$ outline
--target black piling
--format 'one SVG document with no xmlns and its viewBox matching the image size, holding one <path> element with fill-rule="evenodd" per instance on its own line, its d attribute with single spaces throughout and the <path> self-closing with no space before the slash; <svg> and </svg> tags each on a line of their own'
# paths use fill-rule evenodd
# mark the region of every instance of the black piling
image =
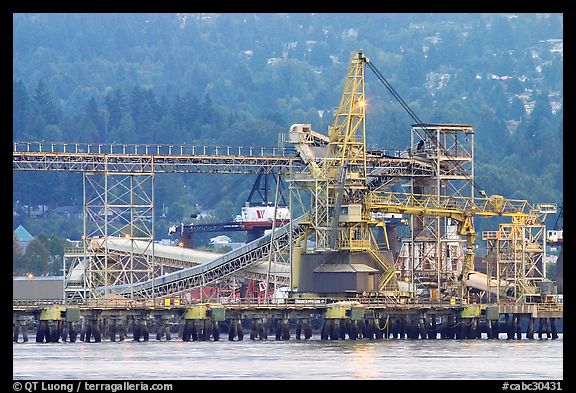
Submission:
<svg viewBox="0 0 576 393">
<path fill-rule="evenodd" d="M 39 322 L 36 335 L 36 342 L 39 343 L 43 343 L 46 335 L 47 325 L 48 322 L 46 321 L 39 321 Z"/>
<path fill-rule="evenodd" d="M 547 339 L 551 338 L 551 335 L 549 322 L 548 318 L 544 318 L 544 322 L 546 337 Z"/>
<path fill-rule="evenodd" d="M 543 338 L 543 319 L 545 318 L 539 318 L 538 338 L 541 339 Z"/>
<path fill-rule="evenodd" d="M 312 327 L 310 323 L 309 319 L 305 319 L 303 323 L 304 338 L 307 340 L 311 338 L 312 336 Z"/>
<path fill-rule="evenodd" d="M 427 338 L 426 327 L 426 319 L 427 318 L 423 317 L 418 321 L 418 333 L 420 337 L 420 339 L 425 339 Z"/>
<path fill-rule="evenodd" d="M 286 319 L 282 321 L 281 326 L 281 340 L 289 340 L 290 338 L 289 326 L 288 321 L 287 319 Z"/>
<path fill-rule="evenodd" d="M 200 320 L 199 323 L 198 331 L 198 335 L 199 341 L 205 341 L 209 338 L 208 334 L 208 330 L 206 324 L 207 320 Z"/>
<path fill-rule="evenodd" d="M 244 336 L 243 332 L 242 323 L 241 325 L 241 320 L 240 318 L 237 322 L 237 335 L 238 341 L 242 341 Z"/>
<path fill-rule="evenodd" d="M 492 335 L 494 339 L 499 339 L 500 327 L 499 320 L 493 320 L 492 323 Z"/>
<path fill-rule="evenodd" d="M 339 326 L 338 334 L 338 338 L 342 340 L 345 340 L 346 337 L 345 337 L 348 330 L 348 326 L 347 325 L 349 321 L 350 320 L 344 319 L 340 319 Z"/>
<path fill-rule="evenodd" d="M 197 320 L 192 320 L 191 331 L 191 337 L 192 341 L 198 341 L 198 331 Z"/>
<path fill-rule="evenodd" d="M 257 331 L 259 340 L 267 340 L 267 333 L 268 335 L 267 328 L 265 328 L 265 327 L 263 322 L 259 322 L 257 327 Z"/>
<path fill-rule="evenodd" d="M 71 327 L 72 327 L 72 323 L 70 322 L 62 321 L 62 342 L 66 342 L 70 333 L 68 332 Z"/>
<path fill-rule="evenodd" d="M 471 319 L 470 320 L 470 327 L 468 330 L 468 338 L 474 340 L 478 338 L 479 338 L 478 334 L 483 334 L 480 330 L 480 324 L 478 318 L 473 318 Z"/>
<path fill-rule="evenodd" d="M 522 316 L 518 315 L 516 317 L 516 338 L 517 340 L 521 340 L 522 338 L 522 334 L 521 317 Z"/>
<path fill-rule="evenodd" d="M 256 339 L 258 335 L 257 324 L 257 322 L 255 318 L 253 318 L 251 322 L 250 339 L 252 341 Z"/>
<path fill-rule="evenodd" d="M 357 340 L 359 337 L 358 321 L 350 321 L 350 325 L 349 338 L 352 340 Z"/>
<path fill-rule="evenodd" d="M 302 321 L 299 319 L 298 319 L 295 333 L 296 337 L 297 340 L 301 340 L 302 328 Z"/>
<path fill-rule="evenodd" d="M 338 337 L 339 327 L 339 321 L 337 320 L 332 319 L 330 320 L 329 331 L 329 336 L 331 340 L 336 340 L 340 337 Z"/>
<path fill-rule="evenodd" d="M 13 325 L 13 342 L 18 342 L 19 340 L 20 329 L 20 325 L 19 321 L 15 321 Z"/>
<path fill-rule="evenodd" d="M 229 341 L 233 341 L 235 336 L 236 336 L 236 322 L 233 318 L 230 323 L 230 326 L 228 334 L 228 339 Z"/>
<path fill-rule="evenodd" d="M 437 326 L 436 317 L 437 316 L 433 315 L 430 318 L 430 322 L 429 329 L 427 335 L 428 339 L 437 339 Z"/>
<path fill-rule="evenodd" d="M 182 340 L 186 342 L 189 342 L 191 337 L 192 320 L 185 320 L 183 324 L 182 331 Z"/>
<path fill-rule="evenodd" d="M 363 333 L 364 337 L 370 339 L 368 340 L 373 340 L 374 338 L 374 332 L 375 324 L 374 326 L 374 321 L 373 319 L 371 320 L 367 320 L 365 324 L 365 332 Z"/>
<path fill-rule="evenodd" d="M 526 338 L 531 340 L 534 339 L 534 318 L 530 316 L 528 319 L 528 324 L 527 329 Z"/>
<path fill-rule="evenodd" d="M 452 327 L 453 321 L 453 315 L 449 315 L 442 318 L 441 331 L 441 337 L 444 339 L 450 339 L 450 332 Z"/>
<path fill-rule="evenodd" d="M 558 339 L 558 335 L 556 323 L 556 318 L 550 318 L 550 322 L 551 336 L 552 340 Z"/>
<path fill-rule="evenodd" d="M 475 329 L 476 337 L 474 338 L 478 339 L 481 339 L 482 337 L 482 321 L 480 317 L 476 318 L 475 317 L 476 323 Z"/>
<path fill-rule="evenodd" d="M 402 335 L 403 326 L 402 324 L 402 320 L 397 318 L 395 319 L 391 319 L 391 338 L 394 339 L 400 339 Z"/>
<path fill-rule="evenodd" d="M 102 337 L 101 336 L 101 332 L 99 323 L 98 319 L 93 319 L 92 322 L 92 333 L 94 338 L 94 342 L 101 342 Z"/>
<path fill-rule="evenodd" d="M 28 342 L 28 333 L 29 327 L 27 322 L 24 322 L 21 326 L 21 332 L 22 334 L 23 342 Z"/>
<path fill-rule="evenodd" d="M 163 334 L 163 325 L 161 317 L 157 317 L 155 321 L 155 325 L 156 337 L 154 338 L 158 341 L 161 341 Z"/>
<path fill-rule="evenodd" d="M 405 339 L 407 334 L 408 322 L 406 318 L 402 318 L 398 320 L 399 322 L 399 333 L 398 338 L 401 339 Z"/>
<path fill-rule="evenodd" d="M 365 325 L 365 321 L 362 319 L 357 321 L 358 338 L 366 338 L 365 336 L 365 332 L 366 328 Z"/>
<path fill-rule="evenodd" d="M 321 340 L 327 340 L 328 338 L 329 333 L 328 330 L 328 320 L 326 319 L 324 319 L 320 331 L 320 336 Z"/>
<path fill-rule="evenodd" d="M 275 337 L 276 341 L 280 341 L 282 336 L 282 325 L 280 320 L 276 320 L 275 323 L 276 321 Z"/>
<path fill-rule="evenodd" d="M 164 321 L 166 322 L 164 325 L 165 333 L 165 337 L 167 341 L 171 341 L 172 336 L 171 335 L 171 325 L 169 321 Z"/>
<path fill-rule="evenodd" d="M 134 320 L 132 324 L 133 336 L 133 341 L 139 342 L 142 335 L 141 326 L 139 322 Z"/>
<path fill-rule="evenodd" d="M 115 342 L 116 340 L 117 326 L 117 322 L 116 318 L 111 318 L 110 322 L 108 326 L 110 341 Z"/>
<path fill-rule="evenodd" d="M 204 323 L 204 330 L 205 340 L 210 340 L 210 337 L 213 337 L 213 324 L 211 320 L 205 320 Z M 169 340 L 169 338 L 166 339 Z"/>
<path fill-rule="evenodd" d="M 380 329 L 380 320 L 379 318 L 375 316 L 371 324 L 371 329 L 372 339 L 377 339 L 382 338 L 382 332 Z"/>
<path fill-rule="evenodd" d="M 538 337 L 539 339 L 543 339 L 543 333 L 545 333 L 547 339 L 550 338 L 548 326 L 548 319 L 546 318 L 539 318 L 539 326 Z"/>
<path fill-rule="evenodd" d="M 141 323 L 142 327 L 142 333 L 143 339 L 145 342 L 149 341 L 149 334 L 147 321 L 144 318 Z"/>
<path fill-rule="evenodd" d="M 178 330 L 177 337 L 182 340 L 184 341 L 183 339 L 184 333 L 184 329 L 186 321 L 186 320 L 181 318 L 178 322 Z"/>
<path fill-rule="evenodd" d="M 466 331 L 466 326 L 465 321 L 461 317 L 457 315 L 455 321 L 456 319 L 455 328 L 455 333 L 456 339 L 461 339 L 465 338 L 464 334 Z"/>
<path fill-rule="evenodd" d="M 515 321 L 513 317 L 511 318 L 509 314 L 507 312 L 505 315 L 505 322 L 506 328 L 507 340 L 509 340 L 513 339 L 514 332 L 515 328 L 514 323 Z"/>
</svg>

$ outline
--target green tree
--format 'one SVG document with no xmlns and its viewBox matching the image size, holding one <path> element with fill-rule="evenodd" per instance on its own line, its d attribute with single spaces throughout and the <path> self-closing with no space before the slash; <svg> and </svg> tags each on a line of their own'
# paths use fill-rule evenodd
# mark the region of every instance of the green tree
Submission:
<svg viewBox="0 0 576 393">
<path fill-rule="evenodd" d="M 104 117 L 94 97 L 91 97 L 86 106 L 84 115 L 94 126 L 99 136 L 98 142 L 102 143 L 106 142 L 105 133 L 104 121 Z"/>
<path fill-rule="evenodd" d="M 144 143 L 153 143 L 157 142 L 156 137 L 156 130 L 155 123 L 159 118 L 160 113 L 158 103 L 154 92 L 152 88 L 145 88 L 137 85 L 132 91 L 132 94 L 130 100 L 130 112 L 133 118 L 139 142 Z"/>
<path fill-rule="evenodd" d="M 138 136 L 136 130 L 136 126 L 131 114 L 127 113 L 121 117 L 120 121 L 119 126 L 111 131 L 110 138 L 111 141 L 115 141 L 117 143 L 137 143 L 142 141 Z"/>
<path fill-rule="evenodd" d="M 114 128 L 118 128 L 123 115 L 127 113 L 128 109 L 128 105 L 126 97 L 123 92 L 121 88 L 119 88 L 108 92 L 106 96 L 105 103 L 106 110 L 107 110 L 109 115 L 108 120 L 108 128 L 112 129 Z"/>
<path fill-rule="evenodd" d="M 18 138 L 26 137 L 30 124 L 32 112 L 32 101 L 22 80 L 13 81 L 13 136 Z"/>
<path fill-rule="evenodd" d="M 223 221 L 229 221 L 235 216 L 237 209 L 231 202 L 227 201 L 223 201 L 219 203 L 218 204 L 215 209 L 215 215 L 218 220 Z"/>
<path fill-rule="evenodd" d="M 44 81 L 40 80 L 33 96 L 34 102 L 37 104 L 41 114 L 46 124 L 56 124 L 60 121 L 61 117 L 61 113 L 59 107 L 55 102 Z"/>
<path fill-rule="evenodd" d="M 23 258 L 24 254 L 24 250 L 21 244 L 17 238 L 15 234 L 13 234 L 13 274 L 21 274 L 25 273 L 24 259 Z"/>
<path fill-rule="evenodd" d="M 33 239 L 28 245 L 26 249 L 25 253 L 23 257 L 24 262 L 23 265 L 27 271 L 32 273 L 36 275 L 44 274 L 48 272 L 48 261 L 50 254 L 48 249 L 42 240 L 37 239 Z"/>
</svg>

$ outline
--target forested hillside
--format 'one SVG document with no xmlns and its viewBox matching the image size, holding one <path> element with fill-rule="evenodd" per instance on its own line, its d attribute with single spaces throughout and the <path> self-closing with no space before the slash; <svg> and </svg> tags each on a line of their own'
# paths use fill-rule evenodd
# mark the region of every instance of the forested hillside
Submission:
<svg viewBox="0 0 576 393">
<path fill-rule="evenodd" d="M 466 123 L 475 126 L 475 179 L 488 193 L 537 202 L 563 203 L 563 14 L 56 14 L 13 14 L 13 140 L 32 140 L 104 143 L 155 143 L 276 146 L 279 133 L 287 132 L 292 123 L 311 123 L 314 129 L 326 133 L 342 91 L 346 70 L 352 53 L 361 49 L 424 122 Z M 218 217 L 229 219 L 237 213 L 247 196 L 253 179 L 242 180 L 234 191 L 230 185 L 238 182 L 235 176 L 167 175 L 156 178 L 157 232 L 164 234 L 170 224 L 187 221 L 198 206 L 215 210 Z M 59 206 L 82 206 L 82 182 L 79 174 L 36 173 L 18 172 L 13 175 L 14 227 L 24 223 L 31 233 L 48 232 L 77 240 L 81 234 L 78 219 L 30 218 L 31 206 L 46 205 L 49 212 Z M 408 147 L 412 120 L 370 71 L 366 73 L 367 116 L 367 136 L 370 146 L 401 149 Z"/>
</svg>

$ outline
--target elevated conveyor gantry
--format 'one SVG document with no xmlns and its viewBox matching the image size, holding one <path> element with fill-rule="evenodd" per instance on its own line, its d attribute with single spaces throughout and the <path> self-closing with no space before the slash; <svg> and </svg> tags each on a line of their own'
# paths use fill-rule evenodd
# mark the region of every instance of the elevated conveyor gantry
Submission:
<svg viewBox="0 0 576 393">
<path fill-rule="evenodd" d="M 271 252 L 283 252 L 287 254 L 292 241 L 304 235 L 306 231 L 306 225 L 299 225 L 305 218 L 301 217 L 296 219 L 290 224 L 282 226 L 275 231 L 273 240 L 271 235 L 266 235 L 217 258 L 212 261 L 155 278 L 135 285 L 131 287 L 119 286 L 108 288 L 113 292 L 123 294 L 130 294 L 136 298 L 158 298 L 180 294 L 184 291 L 199 287 L 204 287 L 233 274 L 250 269 L 258 271 L 255 267 L 263 265 Z M 284 278 L 284 281 L 288 281 L 290 276 L 290 265 L 285 263 L 283 271 L 276 271 L 275 274 Z M 276 264 L 277 269 L 281 264 Z M 261 275 L 265 272 L 260 270 Z"/>
</svg>

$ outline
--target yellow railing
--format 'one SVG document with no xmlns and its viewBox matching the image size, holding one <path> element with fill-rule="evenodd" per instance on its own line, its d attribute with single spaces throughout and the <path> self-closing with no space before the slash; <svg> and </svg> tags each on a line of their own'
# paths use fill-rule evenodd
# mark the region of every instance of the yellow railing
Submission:
<svg viewBox="0 0 576 393">
<path fill-rule="evenodd" d="M 563 314 L 563 304 L 559 303 L 539 303 L 535 306 L 537 307 L 537 311 L 544 312 L 562 312 Z"/>
<path fill-rule="evenodd" d="M 390 192 L 377 195 L 373 194 L 368 196 L 366 200 L 367 205 L 373 210 L 392 208 L 399 208 L 424 211 L 424 210 L 463 213 L 469 213 L 473 215 L 525 215 L 531 207 L 526 200 L 517 200 L 505 199 L 499 196 L 495 195 L 488 198 L 478 198 L 454 196 L 444 196 L 406 193 L 396 193 Z"/>
</svg>

